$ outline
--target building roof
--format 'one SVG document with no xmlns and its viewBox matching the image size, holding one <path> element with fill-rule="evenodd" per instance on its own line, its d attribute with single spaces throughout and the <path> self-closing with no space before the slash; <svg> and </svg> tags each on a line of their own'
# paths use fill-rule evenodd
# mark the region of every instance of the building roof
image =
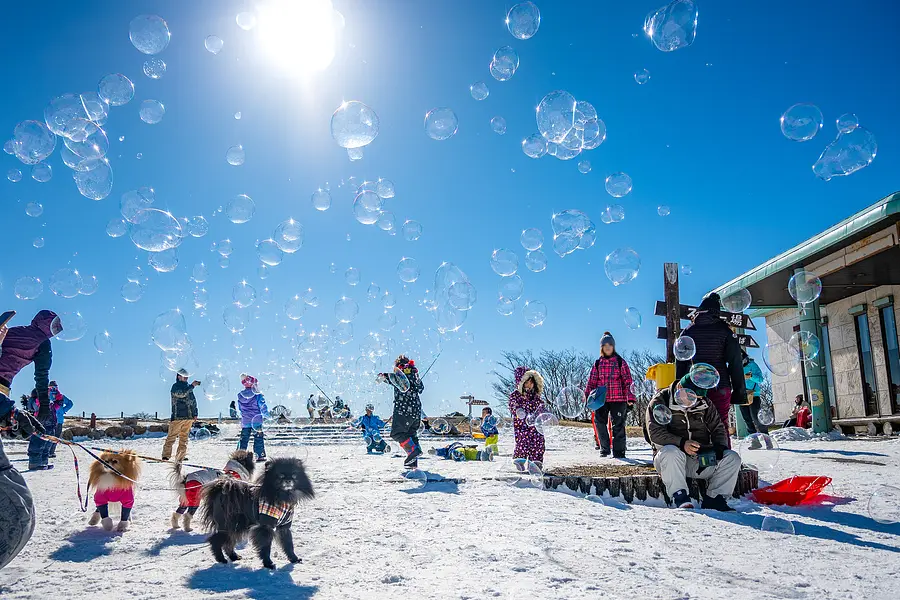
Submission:
<svg viewBox="0 0 900 600">
<path fill-rule="evenodd" d="M 880 285 L 900 284 L 900 249 L 896 232 L 888 239 L 882 235 L 877 246 L 870 243 L 870 238 L 893 226 L 895 232 L 900 221 L 900 192 L 895 192 L 825 231 L 741 275 L 714 290 L 723 297 L 743 289 L 748 289 L 753 299 L 752 309 L 796 305 L 787 290 L 789 279 L 797 268 L 807 268 L 821 277 L 823 285 L 821 301 L 826 304 Z"/>
</svg>

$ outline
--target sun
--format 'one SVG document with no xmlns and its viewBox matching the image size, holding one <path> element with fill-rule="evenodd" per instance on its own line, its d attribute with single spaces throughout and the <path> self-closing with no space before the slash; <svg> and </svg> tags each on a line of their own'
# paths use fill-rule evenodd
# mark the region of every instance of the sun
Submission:
<svg viewBox="0 0 900 600">
<path fill-rule="evenodd" d="M 344 23 L 343 15 L 333 9 L 331 0 L 270 0 L 258 6 L 258 34 L 263 48 L 277 67 L 291 74 L 305 76 L 327 69 L 335 57 L 338 35 Z"/>
</svg>

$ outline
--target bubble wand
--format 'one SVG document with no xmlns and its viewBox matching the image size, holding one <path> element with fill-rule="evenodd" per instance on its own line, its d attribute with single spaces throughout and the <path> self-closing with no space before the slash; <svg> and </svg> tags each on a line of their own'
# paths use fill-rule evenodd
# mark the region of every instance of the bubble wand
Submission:
<svg viewBox="0 0 900 600">
<path fill-rule="evenodd" d="M 326 392 L 313 380 L 311 376 L 304 372 L 304 376 L 324 395 L 329 402 L 333 404 L 333 402 Z M 302 372 L 302 369 L 295 359 L 292 359 L 292 361 Z"/>
<path fill-rule="evenodd" d="M 436 362 L 440 357 L 443 351 L 442 349 L 434 359 L 420 379 L 420 380 L 424 380 L 424 379 L 428 374 Z"/>
</svg>

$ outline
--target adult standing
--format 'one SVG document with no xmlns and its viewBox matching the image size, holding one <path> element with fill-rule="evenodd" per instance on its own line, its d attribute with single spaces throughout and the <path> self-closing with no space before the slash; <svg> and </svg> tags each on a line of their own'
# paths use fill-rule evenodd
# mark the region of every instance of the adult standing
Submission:
<svg viewBox="0 0 900 600">
<path fill-rule="evenodd" d="M 763 381 L 762 371 L 753 359 L 742 349 L 743 370 L 747 397 L 752 399 L 750 404 L 744 404 L 740 406 L 741 413 L 749 434 L 753 434 L 757 433 L 768 434 L 768 427 L 759 421 L 759 414 L 761 407 L 761 385 Z"/>
<path fill-rule="evenodd" d="M 612 450 L 614 458 L 624 458 L 626 450 L 626 439 L 625 422 L 628 409 L 636 400 L 631 390 L 633 379 L 629 365 L 616 351 L 614 337 L 606 331 L 600 339 L 600 355 L 592 367 L 585 393 L 588 397 L 597 388 L 606 388 L 605 403 L 592 413 L 592 422 L 594 430 L 596 446 L 601 452 L 601 456 L 610 456 L 611 444 L 607 423 L 611 420 L 613 433 Z"/>
<path fill-rule="evenodd" d="M 728 427 L 728 416 L 731 403 L 739 405 L 747 403 L 741 350 L 736 336 L 725 322 L 721 320 L 720 295 L 711 292 L 700 304 L 698 314 L 690 325 L 683 330 L 682 335 L 689 337 L 694 341 L 696 352 L 692 360 L 676 360 L 676 380 L 679 381 L 690 372 L 692 365 L 698 363 L 707 363 L 716 369 L 719 375 L 719 382 L 716 388 L 710 389 L 707 394 L 707 398 L 716 408 L 727 431 Z"/>
<path fill-rule="evenodd" d="M 309 416 L 310 421 L 313 421 L 315 417 L 316 405 L 314 394 L 310 394 L 307 400 L 306 406 Z"/>
<path fill-rule="evenodd" d="M 167 437 L 162 450 L 162 460 L 169 460 L 176 437 L 179 440 L 176 456 L 176 462 L 184 461 L 187 451 L 187 446 L 191 427 L 198 415 L 198 408 L 193 389 L 201 383 L 196 380 L 188 384 L 188 372 L 184 369 L 179 369 L 176 375 L 176 380 L 170 391 L 171 396 L 172 412 Z"/>
</svg>

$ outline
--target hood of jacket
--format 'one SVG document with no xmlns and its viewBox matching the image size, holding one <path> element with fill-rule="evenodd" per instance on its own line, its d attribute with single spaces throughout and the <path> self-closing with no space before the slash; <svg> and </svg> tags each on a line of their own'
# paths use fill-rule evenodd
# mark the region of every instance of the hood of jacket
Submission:
<svg viewBox="0 0 900 600">
<path fill-rule="evenodd" d="M 534 380 L 537 392 L 537 395 L 542 396 L 544 388 L 544 381 L 542 376 L 535 370 L 527 370 L 522 373 L 522 376 L 517 379 L 517 391 L 524 396 L 525 395 L 524 386 L 525 381 L 530 378 Z M 516 369 L 516 374 L 518 374 L 519 369 L 524 369 L 524 367 L 520 367 Z"/>
<path fill-rule="evenodd" d="M 33 327 L 39 331 L 45 336 L 44 339 L 52 338 L 51 327 L 52 320 L 58 316 L 55 312 L 48 310 L 40 310 L 32 320 L 31 325 Z"/>
</svg>

